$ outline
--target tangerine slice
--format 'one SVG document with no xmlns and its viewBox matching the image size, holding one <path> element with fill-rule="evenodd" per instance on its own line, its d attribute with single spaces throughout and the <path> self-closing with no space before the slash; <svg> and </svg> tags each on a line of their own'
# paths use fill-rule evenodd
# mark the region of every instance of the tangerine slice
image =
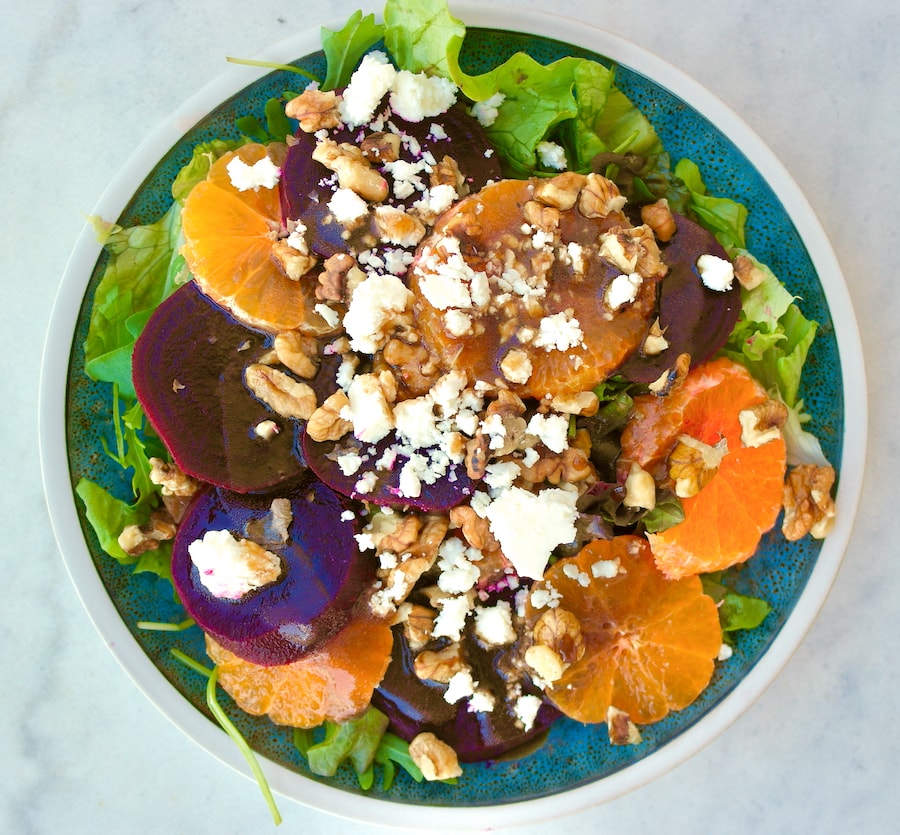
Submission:
<svg viewBox="0 0 900 835">
<path fill-rule="evenodd" d="M 629 535 L 589 543 L 575 557 L 559 560 L 545 572 L 544 579 L 533 588 L 553 589 L 560 597 L 558 605 L 578 618 L 584 645 L 584 656 L 570 664 L 559 679 L 547 688 L 546 695 L 566 716 L 585 723 L 606 722 L 610 706 L 628 714 L 632 721 L 643 725 L 661 720 L 670 712 L 689 706 L 708 686 L 723 639 L 715 602 L 703 592 L 699 577 L 669 580 L 656 567 L 647 542 L 641 537 Z M 527 623 L 532 627 L 544 610 L 533 608 L 530 594 L 526 612 Z M 618 564 L 618 573 L 608 579 L 606 570 L 594 572 L 598 562 L 605 568 Z"/>
<path fill-rule="evenodd" d="M 642 396 L 635 399 L 635 410 L 621 437 L 620 475 L 633 461 L 654 474 L 659 482 L 667 480 L 666 462 L 679 437 L 685 434 L 712 447 L 724 439 L 728 448 L 708 482 L 694 495 L 681 499 L 686 519 L 661 533 L 646 535 L 658 567 L 670 578 L 725 569 L 752 557 L 763 534 L 774 526 L 781 508 L 783 482 L 786 469 L 786 448 L 780 436 L 755 448 L 743 445 L 739 413 L 766 401 L 767 393 L 743 366 L 723 357 L 689 372 L 682 385 L 668 397 Z"/>
<path fill-rule="evenodd" d="M 273 254 L 273 245 L 282 232 L 279 186 L 239 191 L 232 183 L 226 166 L 236 156 L 250 166 L 267 155 L 279 166 L 283 163 L 287 148 L 278 142 L 265 146 L 251 143 L 225 154 L 213 163 L 206 179 L 195 186 L 185 202 L 182 213 L 185 243 L 181 251 L 194 280 L 203 292 L 245 324 L 272 333 L 296 329 L 313 334 L 326 333 L 330 328 L 315 310 L 315 282 L 304 276 L 299 280 L 290 280 Z"/>
<path fill-rule="evenodd" d="M 325 721 L 344 722 L 362 712 L 369 704 L 374 690 L 381 681 L 391 660 L 392 631 L 386 622 L 359 617 L 352 620 L 320 649 L 288 665 L 262 666 L 244 660 L 222 647 L 211 636 L 206 636 L 207 653 L 219 668 L 219 682 L 241 709 L 252 715 L 267 715 L 276 724 L 312 729 Z"/>
<path fill-rule="evenodd" d="M 498 380 L 524 398 L 585 392 L 606 378 L 641 344 L 655 306 L 658 275 L 643 280 L 635 300 L 612 311 L 604 301 L 607 288 L 623 272 L 599 257 L 599 236 L 604 232 L 632 225 L 619 210 L 600 217 L 586 217 L 575 207 L 558 211 L 558 224 L 542 232 L 526 220 L 528 206 L 533 206 L 536 181 L 500 180 L 463 199 L 438 218 L 430 237 L 423 241 L 409 273 L 409 285 L 415 296 L 413 312 L 424 343 L 438 358 L 445 370 L 464 369 L 472 382 L 482 381 L 494 386 Z M 487 303 L 475 301 L 477 293 L 472 293 L 473 307 L 445 308 L 427 288 L 428 282 L 447 267 L 451 273 L 459 267 L 459 256 L 471 271 L 489 276 L 491 299 Z M 562 316 L 569 322 L 574 319 L 583 336 L 572 344 L 564 339 L 553 347 L 537 337 L 545 319 Z M 472 319 L 469 333 L 459 323 L 461 314 Z M 453 326 L 449 316 L 457 316 Z"/>
</svg>

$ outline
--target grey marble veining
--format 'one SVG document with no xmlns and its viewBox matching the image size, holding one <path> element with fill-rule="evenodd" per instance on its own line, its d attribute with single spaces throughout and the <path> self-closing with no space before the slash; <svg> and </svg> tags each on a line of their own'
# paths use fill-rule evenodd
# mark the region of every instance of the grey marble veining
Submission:
<svg viewBox="0 0 900 835">
<path fill-rule="evenodd" d="M 0 421 L 6 518 L 0 549 L 5 579 L 0 631 L 0 831 L 12 833 L 260 832 L 270 823 L 255 785 L 217 762 L 174 728 L 137 689 L 103 645 L 69 582 L 50 529 L 39 476 L 36 430 L 41 347 L 58 282 L 86 216 L 133 147 L 187 96 L 223 69 L 225 55 L 250 55 L 304 25 L 342 21 L 357 5 L 351 0 L 259 4 L 188 2 L 143 3 L 12 0 L 4 16 L 0 57 L 0 276 L 3 283 Z M 519 828 L 518 833 L 652 832 L 819 833 L 895 831 L 900 809 L 894 774 L 900 750 L 892 722 L 900 707 L 900 649 L 893 630 L 900 621 L 900 592 L 892 527 L 900 459 L 895 376 L 900 332 L 896 289 L 897 209 L 900 61 L 900 13 L 892 0 L 877 0 L 857 8 L 835 3 L 756 1 L 613 4 L 559 0 L 552 8 L 622 35 L 685 71 L 738 112 L 786 165 L 820 218 L 843 267 L 862 333 L 870 391 L 870 441 L 863 502 L 842 570 L 816 624 L 785 669 L 761 698 L 716 741 L 665 777 L 601 808 L 545 826 Z M 367 827 L 281 801 L 285 832 L 364 833 Z M 522 1 L 514 5 L 538 9 L 546 4 Z"/>
</svg>

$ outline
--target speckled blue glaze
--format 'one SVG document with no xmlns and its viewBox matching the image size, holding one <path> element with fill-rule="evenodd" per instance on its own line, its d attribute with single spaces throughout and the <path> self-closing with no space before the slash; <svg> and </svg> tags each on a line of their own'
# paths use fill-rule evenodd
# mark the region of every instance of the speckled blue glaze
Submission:
<svg viewBox="0 0 900 835">
<path fill-rule="evenodd" d="M 710 686 L 694 705 L 642 730 L 643 742 L 638 746 L 610 747 L 605 726 L 587 727 L 567 720 L 556 723 L 540 752 L 519 761 L 468 765 L 458 785 L 419 784 L 399 773 L 389 794 L 392 800 L 416 804 L 472 806 L 513 802 L 552 794 L 604 778 L 657 750 L 696 722 L 731 691 L 763 655 L 787 619 L 815 564 L 821 543 L 810 540 L 786 544 L 776 531 L 764 538 L 760 552 L 731 580 L 738 590 L 764 597 L 774 609 L 761 627 L 749 633 L 738 633 L 733 658 L 718 667 Z M 776 195 L 738 149 L 700 114 L 650 80 L 625 68 L 617 69 L 617 84 L 650 118 L 674 162 L 685 156 L 697 161 L 710 192 L 738 199 L 748 207 L 747 247 L 772 268 L 801 301 L 805 314 L 821 323 L 801 390 L 828 458 L 840 467 L 844 413 L 838 350 L 828 306 L 807 251 Z M 205 679 L 173 659 L 169 651 L 174 647 L 205 662 L 202 638 L 197 628 L 174 634 L 137 630 L 137 620 L 177 621 L 184 617 L 168 583 L 148 573 L 137 574 L 104 555 L 91 528 L 82 515 L 82 529 L 97 569 L 125 623 L 164 676 L 201 712 L 209 716 L 205 702 Z M 125 499 L 130 491 L 124 473 L 103 454 L 101 439 L 113 444 L 109 386 L 89 381 L 83 374 L 83 345 L 94 292 L 105 265 L 105 257 L 99 259 L 84 299 L 71 353 L 67 407 L 67 432 L 71 481 L 89 477 Z M 171 203 L 169 185 L 197 143 L 224 136 L 237 136 L 234 118 L 249 113 L 261 116 L 266 99 L 302 85 L 300 76 L 278 71 L 241 91 L 185 135 L 153 169 L 118 221 L 124 225 L 154 221 Z M 596 54 L 538 37 L 485 30 L 469 30 L 462 63 L 468 72 L 485 71 L 521 48 L 545 63 L 572 53 L 610 63 Z M 254 749 L 311 779 L 302 757 L 295 751 L 290 730 L 242 714 L 223 693 L 219 699 Z M 344 770 L 328 782 L 349 792 L 360 792 L 354 773 Z M 324 77 L 325 63 L 320 52 L 296 63 L 316 76 Z M 378 778 L 370 796 L 384 796 Z"/>
</svg>

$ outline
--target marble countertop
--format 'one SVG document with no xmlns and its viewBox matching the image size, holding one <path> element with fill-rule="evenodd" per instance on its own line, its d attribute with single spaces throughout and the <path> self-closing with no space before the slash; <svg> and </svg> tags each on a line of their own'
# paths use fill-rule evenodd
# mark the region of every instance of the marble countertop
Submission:
<svg viewBox="0 0 900 835">
<path fill-rule="evenodd" d="M 5 17 L 0 56 L 0 179 L 5 222 L 0 226 L 2 379 L 6 394 L 0 402 L 0 457 L 8 471 L 2 490 L 8 518 L 2 548 L 6 588 L 0 620 L 3 679 L 0 720 L 0 832 L 265 832 L 269 821 L 256 786 L 197 747 L 154 708 L 104 648 L 64 570 L 50 527 L 40 477 L 36 434 L 41 350 L 56 288 L 85 220 L 111 178 L 141 139 L 192 92 L 222 71 L 226 55 L 252 56 L 277 39 L 312 23 L 339 23 L 357 6 L 355 0 L 309 0 L 305 3 L 167 2 L 15 3 Z M 756 703 L 714 743 L 657 781 L 604 806 L 548 825 L 518 828 L 517 833 L 696 832 L 725 827 L 731 832 L 890 832 L 900 813 L 893 769 L 900 761 L 900 742 L 892 724 L 900 708 L 900 645 L 893 634 L 900 612 L 896 549 L 887 537 L 900 462 L 897 386 L 882 387 L 899 357 L 895 269 L 898 165 L 900 14 L 894 0 L 875 0 L 858 8 L 800 0 L 761 5 L 754 0 L 611 3 L 557 0 L 554 10 L 622 35 L 686 72 L 739 113 L 789 170 L 818 215 L 842 265 L 861 330 L 870 392 L 870 437 L 863 502 L 843 565 L 822 613 L 786 668 Z M 282 800 L 283 832 L 364 833 L 368 828 Z M 542 9 L 539 0 L 518 0 L 516 7 Z"/>
</svg>

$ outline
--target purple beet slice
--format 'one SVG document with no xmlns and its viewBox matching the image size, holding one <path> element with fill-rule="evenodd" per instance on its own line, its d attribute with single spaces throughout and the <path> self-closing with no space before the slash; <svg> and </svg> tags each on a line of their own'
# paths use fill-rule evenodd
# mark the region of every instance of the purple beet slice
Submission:
<svg viewBox="0 0 900 835">
<path fill-rule="evenodd" d="M 209 487 L 195 497 L 181 523 L 173 545 L 172 569 L 174 585 L 187 612 L 217 642 L 247 661 L 266 666 L 289 663 L 307 654 L 345 624 L 365 588 L 374 580 L 374 562 L 360 554 L 354 539 L 355 527 L 345 514 L 351 504 L 321 483 L 310 480 L 282 497 L 290 501 L 290 522 L 285 531 L 274 522 L 271 497 L 248 496 Z M 278 579 L 235 600 L 215 597 L 204 586 L 189 553 L 189 545 L 209 531 L 227 530 L 237 539 L 250 539 L 281 558 L 282 572 Z"/>
<path fill-rule="evenodd" d="M 346 252 L 349 246 L 358 250 L 377 248 L 378 236 L 373 226 L 367 225 L 354 231 L 349 241 L 344 236 L 344 226 L 331 220 L 327 205 L 333 195 L 335 175 L 324 166 L 310 158 L 317 142 L 315 135 L 297 131 L 295 144 L 290 147 L 282 171 L 281 192 L 283 218 L 303 221 L 309 231 L 309 243 L 314 252 L 326 258 L 339 252 Z M 501 168 L 482 127 L 466 110 L 462 104 L 456 104 L 444 114 L 412 124 L 394 116 L 390 120 L 407 139 L 401 144 L 400 159 L 415 164 L 427 153 L 439 162 L 447 155 L 455 160 L 470 192 L 477 191 L 490 180 L 501 178 Z M 372 132 L 365 128 L 353 129 L 340 128 L 330 132 L 329 137 L 338 143 L 349 143 L 358 146 L 363 134 Z M 408 196 L 400 198 L 393 197 L 393 178 L 389 171 L 382 171 L 389 186 L 389 204 L 408 208 L 423 196 L 417 188 Z M 428 174 L 422 176 L 423 184 L 428 187 Z M 432 125 L 439 125 L 441 130 L 432 132 Z"/>
<path fill-rule="evenodd" d="M 136 393 L 153 428 L 169 450 L 176 464 L 185 472 L 201 480 L 241 492 L 264 491 L 300 476 L 305 469 L 298 452 L 297 429 L 292 422 L 276 415 L 250 393 L 243 383 L 243 370 L 269 349 L 271 342 L 267 334 L 247 328 L 201 293 L 193 282 L 186 283 L 161 304 L 152 315 L 136 343 L 133 356 L 133 377 Z M 266 420 L 274 420 L 281 431 L 266 440 L 254 428 Z"/>
<path fill-rule="evenodd" d="M 360 444 L 353 439 L 339 442 L 317 442 L 304 433 L 302 443 L 304 457 L 310 470 L 332 489 L 345 496 L 383 506 L 408 507 L 428 512 L 445 511 L 461 503 L 474 492 L 474 486 L 463 465 L 450 464 L 446 474 L 433 484 L 421 483 L 421 495 L 414 497 L 403 496 L 400 489 L 400 473 L 409 456 L 397 453 L 391 469 L 379 469 L 376 465 L 394 445 L 399 445 L 393 433 L 375 444 Z M 354 473 L 346 476 L 338 462 L 340 455 L 352 451 L 363 457 L 363 465 Z M 360 478 L 373 478 L 365 490 L 359 488 Z"/>
<path fill-rule="evenodd" d="M 452 705 L 443 698 L 448 685 L 418 678 L 413 667 L 414 654 L 404 636 L 402 627 L 395 627 L 392 661 L 382 682 L 373 695 L 372 703 L 388 716 L 393 731 L 409 742 L 420 732 L 430 731 L 453 748 L 462 762 L 474 762 L 495 759 L 537 739 L 562 715 L 551 703 L 543 701 L 532 726 L 527 732 L 516 718 L 512 705 L 501 695 L 507 692 L 506 677 L 502 671 L 508 660 L 508 650 L 487 650 L 472 637 L 470 625 L 463 633 L 463 650 L 467 661 L 472 667 L 472 678 L 500 696 L 491 712 L 469 712 L 466 698 Z M 522 688 L 523 694 L 541 697 L 540 691 L 526 680 Z"/>
<path fill-rule="evenodd" d="M 659 321 L 670 347 L 655 356 L 645 356 L 639 349 L 616 372 L 635 382 L 650 383 L 671 367 L 678 354 L 690 354 L 692 367 L 711 359 L 722 347 L 736 324 L 741 307 L 740 286 L 736 280 L 728 291 L 713 291 L 703 284 L 696 266 L 697 259 L 705 253 L 728 259 L 727 253 L 710 232 L 688 218 L 675 214 L 676 231 L 669 244 L 662 249 L 662 257 L 669 271 L 659 285 Z"/>
</svg>

